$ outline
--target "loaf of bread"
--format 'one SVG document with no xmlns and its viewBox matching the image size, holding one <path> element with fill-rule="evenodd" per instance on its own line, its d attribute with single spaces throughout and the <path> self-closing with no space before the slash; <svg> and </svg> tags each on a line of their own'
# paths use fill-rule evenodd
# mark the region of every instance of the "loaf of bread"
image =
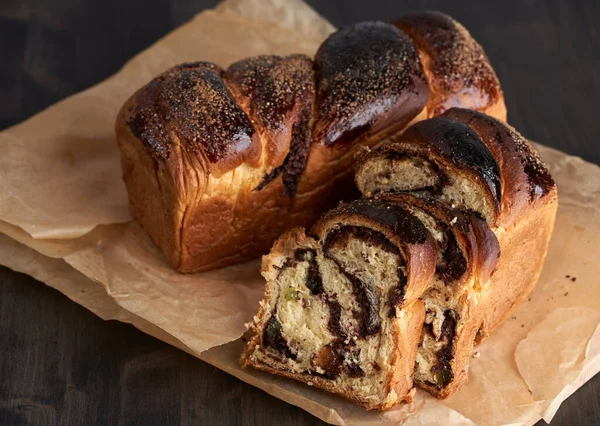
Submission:
<svg viewBox="0 0 600 426">
<path fill-rule="evenodd" d="M 267 252 L 273 241 L 287 229 L 314 223 L 321 213 L 334 206 L 346 193 L 355 154 L 359 148 L 375 146 L 412 123 L 437 115 L 454 106 L 477 109 L 503 120 L 506 116 L 503 95 L 495 74 L 481 48 L 460 24 L 440 13 L 422 13 L 402 18 L 393 25 L 380 22 L 366 22 L 339 30 L 324 41 L 313 59 L 303 55 L 254 57 L 242 60 L 224 69 L 212 63 L 200 62 L 180 65 L 166 71 L 139 90 L 126 103 L 117 117 L 116 130 L 131 212 L 173 266 L 179 272 L 191 272 L 219 267 L 254 258 Z"/>
<path fill-rule="evenodd" d="M 311 269 L 327 286 L 322 300 L 341 295 L 361 301 L 361 288 L 374 289 L 380 304 L 395 306 L 387 283 L 390 278 L 414 283 L 416 270 L 405 266 L 400 256 L 389 262 L 389 255 L 372 247 L 379 229 L 372 223 L 357 230 L 352 215 L 339 216 L 344 213 L 361 214 L 368 210 L 370 217 L 395 223 L 395 229 L 404 229 L 406 224 L 427 234 L 423 241 L 432 239 L 435 250 L 434 270 L 425 286 L 420 280 L 399 306 L 398 320 L 406 319 L 402 312 L 416 314 L 416 298 L 425 305 L 422 327 L 398 322 L 404 333 L 377 335 L 379 347 L 396 347 L 401 357 L 384 356 L 388 352 L 364 351 L 370 346 L 364 335 L 358 334 L 359 356 L 354 358 L 364 374 L 360 387 L 347 376 L 325 377 L 309 367 L 299 370 L 277 358 L 278 349 L 265 343 L 265 331 L 269 321 L 277 321 L 284 333 L 280 335 L 281 342 L 289 342 L 289 354 L 296 356 L 298 331 L 308 326 L 304 318 L 311 318 L 310 331 L 315 334 L 321 333 L 335 315 L 332 310 L 313 311 L 313 305 L 295 304 L 294 316 L 281 316 L 278 306 L 287 288 L 305 285 L 304 274 L 288 275 L 280 274 L 282 246 L 297 247 L 296 238 L 289 234 L 283 236 L 264 260 L 263 272 L 267 280 L 266 298 L 251 328 L 254 334 L 243 355 L 243 364 L 291 377 L 337 392 L 370 408 L 385 409 L 394 401 L 410 399 L 412 382 L 441 399 L 449 396 L 467 380 L 467 370 L 474 345 L 496 328 L 520 304 L 533 288 L 542 268 L 554 222 L 557 205 L 557 189 L 548 171 L 526 140 L 507 124 L 475 111 L 453 108 L 438 117 L 416 123 L 403 133 L 391 136 L 388 143 L 363 156 L 357 163 L 355 181 L 364 198 L 341 206 L 321 219 L 310 233 L 319 261 Z M 396 383 L 392 399 L 388 371 L 402 371 L 404 379 Z M 387 239 L 406 260 L 405 247 L 385 234 Z M 373 362 L 385 366 L 382 378 L 370 367 Z M 333 274 L 324 263 L 333 259 L 339 263 Z M 385 310 L 371 322 L 387 323 Z M 367 402 L 362 395 L 366 386 L 374 397 Z M 412 218 L 399 220 L 397 211 L 408 212 Z M 319 344 L 329 344 L 334 337 L 328 335 Z M 317 355 L 322 348 L 316 344 L 311 353 Z M 413 378 L 405 375 L 412 362 Z M 355 280 L 363 286 L 346 287 Z M 403 234 L 400 241 L 407 242 L 409 237 Z M 300 229 L 292 235 L 304 235 Z M 343 364 L 344 356 L 336 359 Z"/>
</svg>

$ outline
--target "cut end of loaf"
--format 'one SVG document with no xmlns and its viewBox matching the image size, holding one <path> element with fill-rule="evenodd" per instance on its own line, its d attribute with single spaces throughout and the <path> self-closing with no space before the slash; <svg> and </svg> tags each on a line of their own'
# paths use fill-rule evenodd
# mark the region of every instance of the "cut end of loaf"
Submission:
<svg viewBox="0 0 600 426">
<path fill-rule="evenodd" d="M 318 239 L 308 238 L 299 229 L 283 235 L 263 263 L 263 274 L 267 281 L 266 298 L 253 326 L 255 335 L 249 343 L 243 358 L 243 364 L 293 378 L 342 395 L 359 403 L 370 409 L 385 409 L 399 402 L 410 398 L 417 343 L 424 320 L 424 306 L 422 302 L 412 300 L 407 303 L 408 265 L 405 250 L 371 226 L 362 226 L 350 220 L 340 220 L 321 231 Z M 425 279 L 431 277 L 432 262 Z M 424 244 L 430 245 L 432 241 L 426 240 Z"/>
<path fill-rule="evenodd" d="M 480 214 L 489 222 L 493 222 L 496 215 L 495 203 L 491 202 L 488 197 L 480 195 L 485 192 L 479 180 L 473 180 L 471 176 L 452 173 L 445 161 L 437 161 L 433 158 L 424 159 L 420 153 L 414 150 L 395 144 L 386 147 L 369 155 L 360 163 L 355 177 L 355 181 L 361 193 L 367 196 L 385 193 L 398 193 L 408 191 L 436 197 L 445 204 L 453 208 L 458 206 L 465 207 Z"/>
</svg>

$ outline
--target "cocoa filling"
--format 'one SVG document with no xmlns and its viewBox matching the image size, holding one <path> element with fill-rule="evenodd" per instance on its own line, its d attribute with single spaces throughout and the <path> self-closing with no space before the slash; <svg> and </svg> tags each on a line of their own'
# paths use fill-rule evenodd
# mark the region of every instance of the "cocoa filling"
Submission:
<svg viewBox="0 0 600 426">
<path fill-rule="evenodd" d="M 447 225 L 440 223 L 440 225 L 444 231 L 445 237 L 443 247 L 440 247 L 443 253 L 442 257 L 436 266 L 436 272 L 444 282 L 449 283 L 458 280 L 463 276 L 467 269 L 467 262 L 458 244 L 454 233 L 450 231 Z"/>
<path fill-rule="evenodd" d="M 410 191 L 426 191 L 435 194 L 441 194 L 443 188 L 450 182 L 448 177 L 444 170 L 435 163 L 426 155 L 420 155 L 416 153 L 409 153 L 401 151 L 389 151 L 384 159 L 395 160 L 404 160 L 415 157 L 424 160 L 431 168 L 438 178 L 438 183 L 435 185 L 426 186 L 419 188 L 411 188 Z M 390 192 L 404 192 L 399 190 L 392 188 Z"/>
<path fill-rule="evenodd" d="M 298 249 L 295 253 L 295 261 L 307 261 L 309 265 L 305 283 L 310 290 L 313 295 L 317 295 L 323 293 L 323 286 L 321 276 L 319 270 L 318 264 L 316 260 L 316 251 L 312 249 Z"/>
<path fill-rule="evenodd" d="M 258 192 L 267 186 L 272 181 L 280 175 L 282 175 L 282 180 L 284 187 L 284 195 L 291 198 L 295 197 L 299 182 L 303 174 L 306 167 L 311 140 L 309 120 L 312 108 L 306 108 L 301 114 L 298 122 L 294 123 L 292 130 L 292 138 L 290 144 L 290 150 L 282 165 L 274 169 L 263 177 L 263 179 L 256 188 Z"/>
<path fill-rule="evenodd" d="M 331 333 L 336 336 L 342 339 L 346 339 L 347 335 L 345 331 L 341 325 L 341 305 L 335 300 L 331 298 L 327 298 L 325 301 L 329 309 L 330 315 L 328 322 L 328 328 Z"/>
<path fill-rule="evenodd" d="M 305 261 L 309 263 L 309 266 L 306 278 L 305 284 L 309 289 L 313 295 L 317 295 L 323 293 L 323 286 L 316 258 L 316 251 L 312 249 L 297 249 L 294 254 L 294 259 L 288 258 L 282 266 L 279 273 L 285 269 L 291 267 L 295 267 L 300 262 Z"/>
<path fill-rule="evenodd" d="M 388 303 L 390 306 L 389 317 L 396 317 L 396 308 L 401 307 L 404 301 L 405 291 L 406 290 L 407 278 L 403 271 L 399 268 L 397 271 L 398 280 L 398 284 L 391 288 L 388 293 Z"/>
<path fill-rule="evenodd" d="M 431 371 L 436 375 L 436 382 L 435 386 L 440 389 L 448 385 L 453 380 L 454 376 L 450 364 L 454 356 L 454 339 L 456 332 L 456 328 L 457 320 L 454 312 L 450 310 L 445 310 L 444 315 L 445 319 L 442 325 L 440 339 L 445 342 L 445 346 L 437 352 L 438 364 L 432 367 Z"/>
<path fill-rule="evenodd" d="M 359 336 L 363 339 L 380 331 L 381 327 L 381 319 L 379 315 L 379 295 L 377 291 L 358 278 L 345 271 L 338 261 L 333 259 L 336 265 L 340 271 L 351 283 L 357 299 L 358 303 L 361 307 L 361 311 L 359 315 Z"/>
<path fill-rule="evenodd" d="M 357 316 L 359 323 L 359 337 L 364 338 L 377 333 L 381 330 L 381 319 L 379 315 L 380 305 L 380 294 L 375 288 L 348 272 L 330 252 L 333 247 L 346 248 L 349 238 L 358 238 L 374 246 L 378 246 L 385 250 L 400 255 L 399 249 L 386 238 L 382 233 L 362 227 L 352 226 L 344 226 L 336 230 L 331 231 L 327 236 L 323 246 L 326 257 L 334 262 L 341 274 L 345 276 L 352 285 L 357 301 L 361 308 Z M 395 307 L 402 304 L 407 280 L 403 272 L 399 268 L 398 273 L 398 284 L 390 290 L 388 296 L 390 307 L 390 316 L 395 315 Z"/>
<path fill-rule="evenodd" d="M 263 344 L 265 347 L 269 347 L 281 353 L 287 358 L 296 359 L 296 355 L 291 350 L 282 334 L 282 325 L 276 317 L 276 309 L 269 320 L 268 320 L 263 333 Z"/>
<path fill-rule="evenodd" d="M 346 344 L 345 353 L 345 357 L 346 361 L 343 366 L 345 373 L 350 377 L 355 378 L 364 377 L 365 373 L 360 366 L 356 360 L 360 359 L 360 348 L 355 347 L 354 342 L 351 342 L 349 346 Z"/>
</svg>

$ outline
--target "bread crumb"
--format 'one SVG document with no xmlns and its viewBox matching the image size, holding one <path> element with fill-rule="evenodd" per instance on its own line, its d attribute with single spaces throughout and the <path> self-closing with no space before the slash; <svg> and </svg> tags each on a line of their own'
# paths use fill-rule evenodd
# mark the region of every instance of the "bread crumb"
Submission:
<svg viewBox="0 0 600 426">
<path fill-rule="evenodd" d="M 480 353 L 479 351 L 474 351 L 472 357 L 475 358 L 479 358 L 481 354 Z"/>
<path fill-rule="evenodd" d="M 310 381 L 308 381 L 307 384 L 309 386 L 313 386 L 313 383 Z"/>
<path fill-rule="evenodd" d="M 575 282 L 577 278 L 576 277 L 572 277 L 571 280 L 573 282 Z"/>
<path fill-rule="evenodd" d="M 566 296 L 570 293 L 568 292 L 566 292 L 565 291 L 564 296 Z"/>
</svg>

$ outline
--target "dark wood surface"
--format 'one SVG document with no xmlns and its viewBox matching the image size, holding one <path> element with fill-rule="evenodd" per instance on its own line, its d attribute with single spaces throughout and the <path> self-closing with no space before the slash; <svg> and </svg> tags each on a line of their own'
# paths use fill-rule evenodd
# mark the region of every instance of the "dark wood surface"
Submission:
<svg viewBox="0 0 600 426">
<path fill-rule="evenodd" d="M 318 423 L 313 417 L 121 322 L 103 321 L 57 292 L 29 277 L 0 266 L 0 425 L 189 425 L 220 424 L 301 425 Z M 506 94 L 510 122 L 526 136 L 600 164 L 600 23 L 600 1 L 474 1 L 410 0 L 402 1 L 315 0 L 308 2 L 337 26 L 368 19 L 389 19 L 413 10 L 436 9 L 448 12 L 464 24 L 483 45 L 499 76 Z M 18 122 L 69 95 L 93 85 L 118 70 L 127 59 L 216 1 L 182 0 L 0 0 L 0 130 Z M 552 425 L 600 425 L 600 374 L 563 404 Z"/>
</svg>

